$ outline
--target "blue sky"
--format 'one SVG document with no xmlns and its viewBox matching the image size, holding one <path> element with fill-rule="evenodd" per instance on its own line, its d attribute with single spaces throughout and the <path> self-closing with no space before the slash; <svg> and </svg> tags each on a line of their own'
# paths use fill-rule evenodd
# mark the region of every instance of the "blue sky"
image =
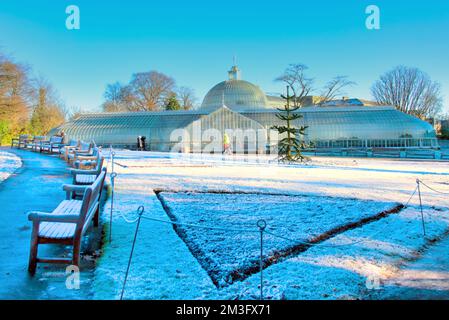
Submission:
<svg viewBox="0 0 449 320">
<path fill-rule="evenodd" d="M 421 1 L 385 0 L 304 1 L 300 0 L 270 1 L 259 0 L 193 1 L 141 1 L 135 0 L 119 1 L 55 0 L 15 1 L 0 0 L 0 50 L 13 56 L 17 61 L 29 63 L 36 74 L 45 76 L 53 83 L 68 106 L 77 106 L 90 111 L 98 110 L 106 84 L 118 81 L 126 83 L 134 72 L 157 70 L 174 77 L 179 85 L 192 87 L 201 100 L 209 88 L 225 79 L 235 54 L 245 80 L 257 83 L 265 92 L 280 92 L 283 86 L 273 81 L 290 63 L 303 63 L 309 66 L 311 76 L 316 77 L 318 86 L 336 75 L 346 75 L 358 84 L 348 91 L 348 95 L 370 99 L 370 86 L 384 72 L 399 64 L 419 67 L 442 84 L 446 110 L 449 108 L 449 1 L 433 0 Z M 381 30 L 375 31 L 365 29 L 365 8 L 372 3 L 381 8 Z M 81 30 L 68 31 L 65 26 L 65 8 L 70 4 L 78 5 L 81 12 Z"/>
</svg>

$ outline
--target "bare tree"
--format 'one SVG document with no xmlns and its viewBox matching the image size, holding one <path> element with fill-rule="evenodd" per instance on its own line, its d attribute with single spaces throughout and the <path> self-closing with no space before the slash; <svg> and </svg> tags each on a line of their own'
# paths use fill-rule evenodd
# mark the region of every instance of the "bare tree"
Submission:
<svg viewBox="0 0 449 320">
<path fill-rule="evenodd" d="M 163 108 L 167 99 L 174 91 L 175 85 L 174 79 L 162 73 L 154 71 L 138 73 L 133 75 L 129 85 L 123 85 L 118 82 L 107 85 L 104 95 L 105 101 L 102 106 L 103 110 L 107 112 L 138 111 L 155 111 Z"/>
<path fill-rule="evenodd" d="M 119 82 L 115 82 L 115 83 L 106 85 L 106 91 L 105 89 L 104 97 L 106 100 L 108 104 L 115 105 L 117 110 L 117 112 L 120 107 L 121 102 L 122 104 L 122 87 L 123 87 Z"/>
<path fill-rule="evenodd" d="M 162 73 L 155 71 L 149 71 L 151 72 L 139 73 L 134 74 L 129 86 L 129 95 L 125 95 L 128 105 L 128 109 L 131 111 L 154 111 L 159 109 L 163 106 L 166 99 L 173 90 L 175 86 L 175 82 L 174 79 Z"/>
<path fill-rule="evenodd" d="M 119 112 L 128 110 L 127 101 L 129 100 L 128 97 L 130 96 L 129 87 L 123 85 L 118 82 L 114 82 L 116 83 L 106 85 L 106 91 L 105 89 L 104 97 L 106 101 L 103 103 L 102 107 L 105 112 Z"/>
<path fill-rule="evenodd" d="M 412 68 L 404 66 L 399 66 L 379 77 L 381 78 L 374 83 L 371 89 L 372 94 L 379 104 L 395 106 L 398 110 L 418 117 L 423 119 L 428 117 L 432 117 L 438 114 L 442 107 L 441 87 L 439 83 L 432 81 L 427 74 L 416 68 Z"/>
<path fill-rule="evenodd" d="M 77 106 L 72 106 L 67 108 L 66 109 L 66 116 L 67 120 L 72 121 L 77 119 L 78 118 L 83 114 L 87 113 L 87 111 L 86 111 L 81 108 Z"/>
<path fill-rule="evenodd" d="M 313 86 L 314 80 L 306 75 L 308 68 L 305 64 L 290 64 L 283 74 L 275 80 L 280 81 L 288 85 L 291 89 L 293 93 L 292 98 L 294 105 L 295 106 L 303 107 L 305 103 L 310 102 L 305 98 L 312 94 L 315 90 Z M 354 85 L 355 83 L 351 81 L 345 76 L 337 76 L 328 82 L 322 89 L 318 102 L 310 101 L 313 104 L 317 103 L 320 106 L 334 99 L 339 95 L 343 94 L 343 88 Z"/>
<path fill-rule="evenodd" d="M 188 87 L 181 87 L 177 89 L 177 94 L 179 101 L 180 99 L 182 109 L 186 110 L 190 110 L 193 109 L 197 99 L 195 95 L 194 90 Z"/>
<path fill-rule="evenodd" d="M 301 64 L 290 64 L 283 74 L 275 80 L 278 81 L 283 82 L 289 86 L 293 93 L 292 98 L 294 107 L 302 107 L 304 102 L 304 98 L 310 94 L 313 89 L 313 85 L 314 79 L 307 77 L 306 72 L 309 68 L 305 65 Z"/>
<path fill-rule="evenodd" d="M 343 95 L 344 93 L 344 88 L 355 85 L 355 82 L 348 80 L 348 76 L 337 76 L 331 80 L 324 86 L 319 99 L 318 105 L 321 106 L 330 101 L 334 100 L 339 96 Z"/>
</svg>

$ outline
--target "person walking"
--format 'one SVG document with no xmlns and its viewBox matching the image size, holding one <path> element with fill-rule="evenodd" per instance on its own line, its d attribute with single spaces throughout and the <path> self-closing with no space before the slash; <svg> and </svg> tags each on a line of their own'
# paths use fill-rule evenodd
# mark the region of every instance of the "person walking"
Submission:
<svg viewBox="0 0 449 320">
<path fill-rule="evenodd" d="M 231 146 L 231 142 L 229 137 L 227 133 L 225 133 L 223 137 L 223 154 L 226 154 L 231 155 L 232 153 Z"/>
</svg>

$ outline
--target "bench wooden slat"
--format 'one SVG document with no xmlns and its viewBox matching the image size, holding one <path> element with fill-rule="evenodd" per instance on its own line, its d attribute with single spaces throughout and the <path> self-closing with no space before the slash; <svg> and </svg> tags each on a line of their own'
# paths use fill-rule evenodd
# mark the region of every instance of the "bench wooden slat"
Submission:
<svg viewBox="0 0 449 320">
<path fill-rule="evenodd" d="M 75 234 L 76 224 L 72 223 L 66 223 L 46 222 L 41 222 L 42 229 L 39 230 L 39 236 L 43 238 L 56 239 L 66 239 L 73 238 Z"/>
<path fill-rule="evenodd" d="M 76 184 L 91 184 L 95 181 L 97 176 L 95 175 L 87 175 L 77 174 L 75 178 Z"/>
<path fill-rule="evenodd" d="M 47 263 L 64 264 L 68 264 L 72 261 L 71 260 L 70 258 L 39 258 L 38 257 L 37 262 L 43 263 Z"/>
<path fill-rule="evenodd" d="M 62 239 L 73 238 L 76 226 L 76 224 L 63 223 L 49 222 L 43 222 L 40 224 L 39 235 L 40 237 L 58 239 Z M 58 205 L 58 207 L 51 213 L 57 215 L 68 214 L 72 214 L 78 216 L 82 205 L 82 201 L 76 200 L 65 200 Z"/>
</svg>

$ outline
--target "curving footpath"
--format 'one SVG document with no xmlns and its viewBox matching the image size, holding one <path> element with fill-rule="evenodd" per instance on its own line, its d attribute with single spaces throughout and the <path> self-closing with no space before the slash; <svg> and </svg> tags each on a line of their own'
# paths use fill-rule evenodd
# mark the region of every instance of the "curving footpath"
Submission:
<svg viewBox="0 0 449 320">
<path fill-rule="evenodd" d="M 0 183 L 0 299 L 85 299 L 90 297 L 91 280 L 93 273 L 93 263 L 85 261 L 82 267 L 80 290 L 70 290 L 66 288 L 65 265 L 39 265 L 35 277 L 29 276 L 27 271 L 31 229 L 31 223 L 27 218 L 27 212 L 33 210 L 50 212 L 65 198 L 65 194 L 62 190 L 62 184 L 72 182 L 66 164 L 55 156 L 44 155 L 28 151 L 11 149 L 1 150 L 15 154 L 22 159 L 23 166 L 19 169 L 6 180 Z M 45 251 L 66 255 L 65 248 L 59 248 L 55 246 L 40 246 L 40 256 L 45 256 Z"/>
</svg>

